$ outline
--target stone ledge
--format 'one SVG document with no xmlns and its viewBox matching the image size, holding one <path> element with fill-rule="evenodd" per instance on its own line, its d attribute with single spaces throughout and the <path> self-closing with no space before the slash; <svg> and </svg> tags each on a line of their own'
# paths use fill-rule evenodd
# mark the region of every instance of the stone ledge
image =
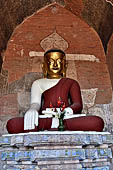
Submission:
<svg viewBox="0 0 113 170">
<path fill-rule="evenodd" d="M 112 158 L 112 152 L 111 147 L 113 143 L 113 135 L 107 132 L 71 132 L 67 131 L 63 132 L 52 132 L 44 131 L 42 132 L 27 133 L 23 134 L 3 135 L 0 139 L 0 151 L 1 161 L 3 165 L 3 169 L 12 170 L 19 170 L 23 169 L 28 170 L 52 170 L 56 169 L 61 170 L 71 170 L 75 169 L 80 170 L 109 170 L 110 162 Z"/>
<path fill-rule="evenodd" d="M 3 135 L 0 139 L 0 146 L 8 145 L 15 146 L 19 146 L 17 147 L 24 146 L 28 146 L 49 145 L 50 147 L 50 143 L 52 145 L 63 145 L 64 147 L 64 143 L 66 145 L 73 145 L 73 144 L 85 146 L 83 145 L 90 145 L 95 144 L 93 145 L 108 144 L 113 144 L 113 135 L 107 132 L 78 132 L 72 131 L 74 132 L 69 131 L 59 132 L 55 131 L 57 132 L 50 131 L 52 132 L 45 131 L 43 132 L 25 133 L 21 134 Z"/>
</svg>

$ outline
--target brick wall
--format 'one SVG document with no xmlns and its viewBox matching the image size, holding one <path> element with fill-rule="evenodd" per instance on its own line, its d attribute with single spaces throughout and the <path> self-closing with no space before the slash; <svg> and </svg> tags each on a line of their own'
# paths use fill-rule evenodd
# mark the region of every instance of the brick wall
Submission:
<svg viewBox="0 0 113 170">
<path fill-rule="evenodd" d="M 65 51 L 68 62 L 67 76 L 71 78 L 75 79 L 80 83 L 81 89 L 86 91 L 93 99 L 92 106 L 99 104 L 110 104 L 112 96 L 111 85 L 108 70 L 106 63 L 106 57 L 102 45 L 101 41 L 98 36 L 96 32 L 88 25 L 83 21 L 75 15 L 63 7 L 57 4 L 58 3 L 54 3 L 38 11 L 31 16 L 25 19 L 15 30 L 9 41 L 4 57 L 2 72 L 0 76 L 0 99 L 2 103 L 0 115 L 6 115 L 6 122 L 7 120 L 7 115 L 11 115 L 12 117 L 24 114 L 29 105 L 30 89 L 31 85 L 34 80 L 42 77 L 42 72 L 41 65 L 43 61 L 43 53 L 48 49 L 54 47 L 60 48 Z M 92 89 L 97 89 L 96 93 L 92 93 Z"/>
<path fill-rule="evenodd" d="M 112 80 L 113 74 L 113 33 L 109 41 L 107 51 L 107 61 L 108 67 L 110 74 L 112 86 L 113 89 L 113 78 Z"/>
</svg>

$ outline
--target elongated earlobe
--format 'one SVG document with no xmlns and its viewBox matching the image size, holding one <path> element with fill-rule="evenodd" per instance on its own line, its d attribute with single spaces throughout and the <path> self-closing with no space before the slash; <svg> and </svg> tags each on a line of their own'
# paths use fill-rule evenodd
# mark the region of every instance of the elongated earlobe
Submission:
<svg viewBox="0 0 113 170">
<path fill-rule="evenodd" d="M 66 72 L 68 63 L 65 61 L 63 68 L 63 72 L 61 73 L 63 73 L 63 77 L 66 77 Z"/>
<path fill-rule="evenodd" d="M 44 63 L 42 63 L 42 69 L 44 77 L 47 77 L 47 70 Z"/>
</svg>

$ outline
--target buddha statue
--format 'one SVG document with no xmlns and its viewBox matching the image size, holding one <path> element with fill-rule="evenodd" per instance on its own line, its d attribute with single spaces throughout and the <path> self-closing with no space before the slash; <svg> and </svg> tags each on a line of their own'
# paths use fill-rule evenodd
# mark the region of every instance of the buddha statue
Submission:
<svg viewBox="0 0 113 170">
<path fill-rule="evenodd" d="M 9 133 L 19 133 L 34 132 L 44 130 L 58 130 L 58 124 L 59 126 L 58 118 L 54 116 L 55 111 L 51 110 L 53 108 L 57 109 L 57 113 L 58 111 L 58 102 L 59 100 L 65 104 L 65 109 L 64 107 L 65 114 L 63 122 L 64 124 L 65 130 L 76 131 L 102 131 L 104 127 L 104 121 L 98 116 L 91 116 L 83 114 L 82 113 L 82 107 L 83 109 L 81 94 L 80 87 L 77 81 L 69 78 L 66 78 L 66 68 L 67 66 L 65 53 L 61 50 L 57 49 L 52 49 L 45 52 L 44 57 L 44 62 L 42 66 L 44 77 L 45 78 L 39 79 L 34 81 L 31 88 L 31 100 L 30 107 L 27 112 L 26 112 L 24 117 L 18 117 L 8 120 L 7 125 L 7 129 Z"/>
</svg>

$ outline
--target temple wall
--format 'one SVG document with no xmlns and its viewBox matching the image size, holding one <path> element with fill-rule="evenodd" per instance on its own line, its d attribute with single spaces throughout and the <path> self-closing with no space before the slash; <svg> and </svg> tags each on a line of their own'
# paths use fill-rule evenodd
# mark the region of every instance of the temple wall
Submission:
<svg viewBox="0 0 113 170">
<path fill-rule="evenodd" d="M 83 112 L 88 114 L 92 114 L 99 115 L 105 120 L 106 124 L 105 130 L 107 130 L 109 124 L 109 130 L 113 123 L 111 118 L 113 117 L 112 112 L 113 108 L 112 103 L 112 94 L 111 83 L 109 74 L 106 62 L 106 58 L 102 44 L 100 39 L 96 32 L 88 25 L 85 22 L 69 11 L 56 3 L 52 4 L 38 11 L 31 16 L 25 19 L 14 31 L 9 41 L 3 58 L 3 62 L 2 71 L 0 77 L 0 125 L 1 129 L 0 133 L 7 133 L 5 126 L 8 119 L 12 117 L 23 116 L 29 107 L 30 99 L 30 90 L 32 82 L 37 79 L 43 77 L 41 65 L 43 61 L 43 55 L 45 51 L 51 48 L 59 48 L 65 51 L 67 60 L 68 61 L 67 76 L 76 80 L 79 82 L 81 88 L 84 107 Z"/>
<path fill-rule="evenodd" d="M 112 34 L 108 44 L 107 53 L 107 61 L 108 67 L 110 74 L 111 81 L 112 85 L 112 90 L 113 88 L 113 78 L 112 80 L 113 74 L 113 66 L 112 68 L 113 60 L 113 34 Z"/>
</svg>

